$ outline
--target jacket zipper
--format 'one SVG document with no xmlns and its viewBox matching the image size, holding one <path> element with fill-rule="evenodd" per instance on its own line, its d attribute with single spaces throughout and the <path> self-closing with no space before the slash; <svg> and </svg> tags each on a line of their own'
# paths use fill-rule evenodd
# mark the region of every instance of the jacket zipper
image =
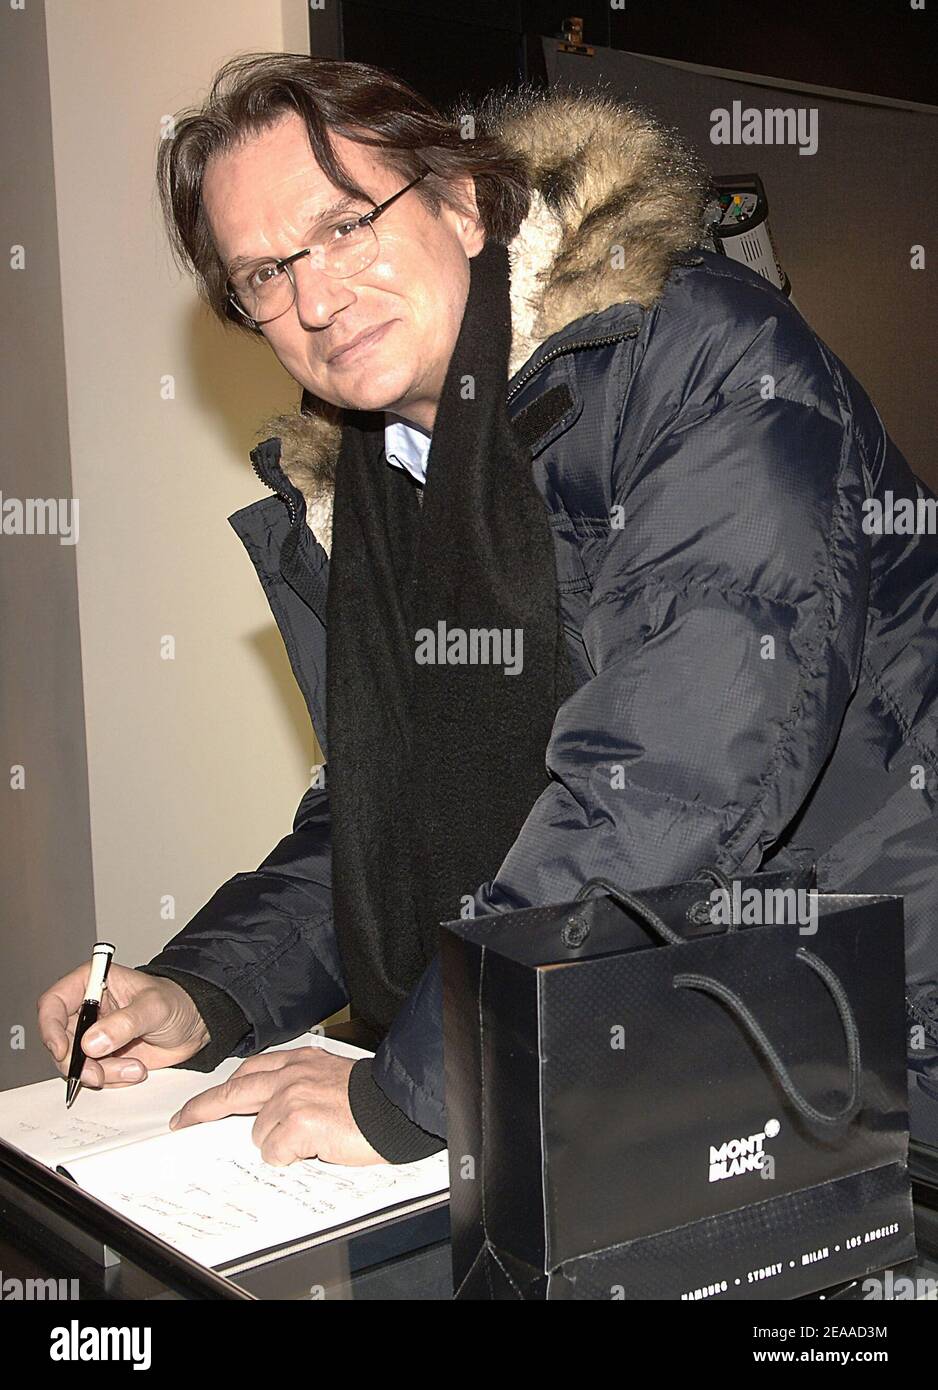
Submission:
<svg viewBox="0 0 938 1390">
<path fill-rule="evenodd" d="M 638 336 L 638 327 L 591 340 L 584 340 L 560 345 L 551 350 L 534 366 L 527 371 L 515 384 L 509 392 L 506 400 L 507 404 L 517 393 L 544 365 L 565 353 L 583 348 L 602 346 L 630 337 Z"/>
<path fill-rule="evenodd" d="M 280 491 L 267 479 L 263 476 L 257 463 L 252 455 L 251 461 L 253 470 L 263 484 L 287 505 L 289 513 L 291 527 L 295 522 L 297 510 L 296 505 L 288 495 Z"/>
</svg>

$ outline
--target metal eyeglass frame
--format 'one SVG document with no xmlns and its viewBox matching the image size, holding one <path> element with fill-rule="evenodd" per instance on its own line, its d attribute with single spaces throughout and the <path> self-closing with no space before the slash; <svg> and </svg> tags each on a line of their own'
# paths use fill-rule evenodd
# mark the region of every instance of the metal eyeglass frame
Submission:
<svg viewBox="0 0 938 1390">
<path fill-rule="evenodd" d="M 289 269 L 295 261 L 311 253 L 313 247 L 309 246 L 271 263 L 276 270 L 286 269 L 293 288 L 293 296 L 289 305 L 270 319 L 256 320 L 242 308 L 232 287 L 230 276 L 226 278 L 226 289 L 227 297 L 232 306 L 247 323 L 254 327 L 275 321 L 289 311 L 295 303 L 297 290 L 295 278 Z M 395 202 L 424 178 L 433 171 L 426 167 L 418 176 L 397 192 L 357 219 L 352 219 L 351 224 L 355 226 L 373 225 L 374 221 Z M 371 261 L 350 274 L 358 273 L 374 262 L 374 256 Z M 347 276 L 332 276 L 337 279 L 350 278 Z M 376 255 L 378 244 L 375 236 Z"/>
</svg>

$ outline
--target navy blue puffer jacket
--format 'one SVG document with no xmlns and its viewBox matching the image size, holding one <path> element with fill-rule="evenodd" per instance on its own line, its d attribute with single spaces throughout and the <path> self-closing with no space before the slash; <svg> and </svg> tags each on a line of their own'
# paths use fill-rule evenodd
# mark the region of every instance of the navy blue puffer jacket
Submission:
<svg viewBox="0 0 938 1390">
<path fill-rule="evenodd" d="M 909 992 L 914 1016 L 938 975 L 938 543 L 935 495 L 911 472 L 861 386 L 778 291 L 722 256 L 667 257 L 657 289 L 568 319 L 521 360 L 506 391 L 512 418 L 559 385 L 563 413 L 545 414 L 532 448 L 534 475 L 550 517 L 565 628 L 579 687 L 559 710 L 546 756 L 551 777 L 496 876 L 474 893 L 476 914 L 571 900 L 585 879 L 602 874 L 633 890 L 688 878 L 704 862 L 738 873 L 816 862 L 820 889 L 905 895 Z M 331 921 L 327 785 L 306 792 L 290 833 L 258 869 L 228 882 L 151 964 L 209 980 L 236 1001 L 251 1028 L 235 1050 L 241 1057 L 291 1038 L 339 1008 L 346 997 Z M 289 462 L 286 434 L 268 439 L 252 455 L 258 472 L 276 493 L 230 518 L 260 575 L 327 760 L 324 618 L 328 563 L 328 487 Z M 377 1052 L 372 1076 L 393 1105 L 431 1134 L 445 1135 L 439 972 L 434 965 L 415 989 Z M 915 511 L 918 529 L 907 534 L 899 518 Z"/>
</svg>

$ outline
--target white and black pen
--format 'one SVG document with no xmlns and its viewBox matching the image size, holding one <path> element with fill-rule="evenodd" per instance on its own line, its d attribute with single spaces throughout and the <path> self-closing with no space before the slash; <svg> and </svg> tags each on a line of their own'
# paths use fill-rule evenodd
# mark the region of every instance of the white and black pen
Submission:
<svg viewBox="0 0 938 1390">
<path fill-rule="evenodd" d="M 84 999 L 78 1018 L 66 1082 L 67 1086 L 66 1103 L 67 1109 L 71 1106 L 81 1087 L 80 1079 L 85 1059 L 82 1044 L 83 1036 L 98 1019 L 100 1003 L 115 948 L 111 943 L 98 942 L 93 949 L 90 972 Z"/>
</svg>

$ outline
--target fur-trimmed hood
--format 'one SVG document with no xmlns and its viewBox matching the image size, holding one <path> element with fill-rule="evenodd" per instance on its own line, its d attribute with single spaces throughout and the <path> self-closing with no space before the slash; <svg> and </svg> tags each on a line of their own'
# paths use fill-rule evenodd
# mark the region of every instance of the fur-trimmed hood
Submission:
<svg viewBox="0 0 938 1390">
<path fill-rule="evenodd" d="M 577 319 L 629 300 L 648 308 L 659 298 L 675 256 L 699 244 L 705 175 L 702 166 L 677 135 L 643 111 L 604 94 L 544 91 L 527 86 L 490 95 L 476 111 L 477 128 L 494 130 L 525 159 L 532 187 L 531 207 L 509 247 L 512 338 L 508 374 L 513 375 L 547 339 Z M 266 420 L 260 438 L 280 437 L 282 470 L 306 498 L 309 524 L 325 547 L 329 549 L 334 471 L 341 433 L 342 409 L 304 392 L 301 408 Z"/>
</svg>

